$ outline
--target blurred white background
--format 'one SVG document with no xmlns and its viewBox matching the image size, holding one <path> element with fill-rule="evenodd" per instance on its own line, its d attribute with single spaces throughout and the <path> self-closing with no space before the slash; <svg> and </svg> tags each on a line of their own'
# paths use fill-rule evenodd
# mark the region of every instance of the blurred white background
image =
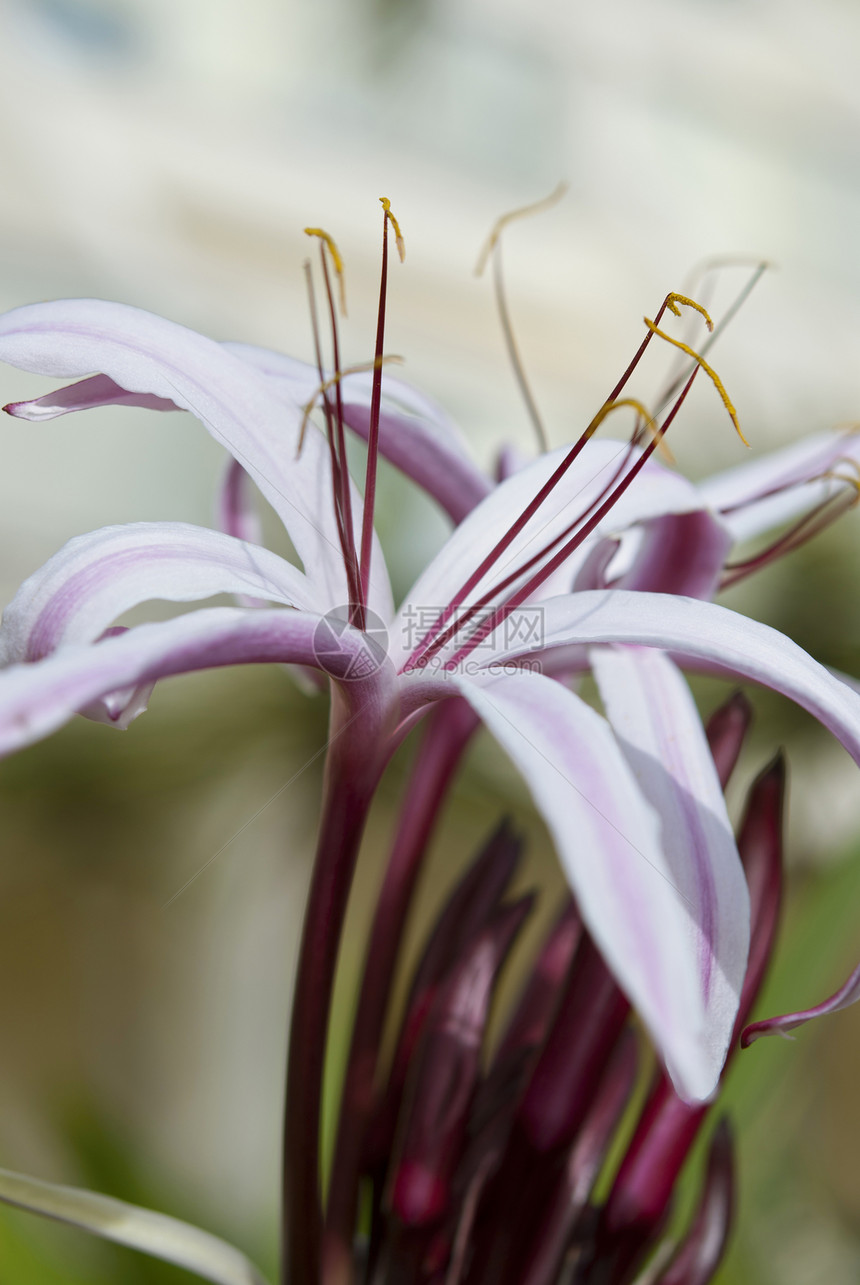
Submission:
<svg viewBox="0 0 860 1285">
<path fill-rule="evenodd" d="M 404 375 L 440 399 L 461 423 L 482 462 L 505 440 L 531 448 L 528 425 L 507 367 L 489 285 L 472 275 L 478 249 L 497 215 L 569 182 L 567 200 L 539 219 L 510 228 L 505 261 L 510 302 L 524 357 L 554 443 L 575 435 L 603 399 L 642 335 L 641 321 L 704 255 L 758 255 L 775 263 L 713 356 L 755 450 L 860 416 L 860 249 L 860 6 L 842 0 L 609 0 L 588 6 L 571 0 L 151 0 L 0 0 L 0 308 L 68 294 L 115 298 L 157 311 L 220 338 L 243 339 L 310 356 L 302 273 L 306 223 L 323 225 L 337 238 L 346 260 L 350 319 L 345 340 L 348 360 L 372 353 L 380 226 L 378 196 L 388 195 L 406 233 L 407 262 L 392 273 L 387 348 L 406 357 Z M 72 535 L 115 521 L 172 518 L 209 523 L 221 455 L 191 419 L 107 411 L 39 426 L 0 422 L 0 598 L 6 602 L 22 579 Z M 171 1103 L 149 1113 L 158 1153 L 218 1191 L 216 1172 L 228 1153 L 243 1176 L 231 1197 L 250 1214 L 271 1181 L 255 1149 L 272 1105 L 234 1027 L 213 1011 L 205 1040 L 212 1105 L 236 1078 L 248 1088 L 247 1114 L 201 1146 L 208 1124 L 182 1125 L 198 1081 L 180 1084 Z M 202 929 L 200 904 L 180 923 L 212 945 L 219 923 L 245 949 L 282 934 L 272 897 L 301 899 L 301 879 L 286 892 L 277 869 L 276 816 L 256 834 L 258 884 L 249 892 L 237 874 L 212 876 L 215 928 Z M 741 457 L 714 391 L 700 381 L 675 442 L 676 455 L 695 474 Z M 261 951 L 249 974 L 218 970 L 224 1002 L 258 1031 L 267 1019 L 245 1008 L 248 989 L 272 987 L 270 956 Z M 806 816 L 807 835 L 846 801 L 845 776 L 817 751 L 820 809 Z M 234 823 L 232 812 L 201 838 L 199 818 L 179 833 L 206 856 Z M 42 390 L 40 381 L 1 369 L 2 403 Z M 281 1033 L 268 1033 L 270 1061 L 278 1059 Z M 857 816 L 849 803 L 841 838 Z M 147 992 L 156 1008 L 164 981 Z"/>
</svg>

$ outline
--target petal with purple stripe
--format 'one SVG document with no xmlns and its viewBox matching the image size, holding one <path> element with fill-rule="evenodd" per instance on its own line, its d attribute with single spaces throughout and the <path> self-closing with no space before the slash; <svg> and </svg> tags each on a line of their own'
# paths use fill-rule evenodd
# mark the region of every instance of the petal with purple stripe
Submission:
<svg viewBox="0 0 860 1285">
<path fill-rule="evenodd" d="M 493 489 L 491 482 L 472 460 L 463 438 L 451 419 L 437 403 L 402 381 L 390 377 L 387 372 L 383 374 L 379 430 L 379 452 L 433 497 L 457 524 Z M 290 400 L 304 406 L 313 396 L 320 382 L 316 368 L 276 352 L 247 344 L 229 343 L 225 347 L 267 375 Z M 372 374 L 354 373 L 344 377 L 341 382 L 345 423 L 365 440 L 369 430 L 372 381 Z"/>
<path fill-rule="evenodd" d="M 660 818 L 643 795 L 607 721 L 562 685 L 535 673 L 521 672 L 479 686 L 460 675 L 453 680 L 522 773 L 553 836 L 560 859 L 586 923 L 609 967 L 648 1027 L 681 1095 L 690 1100 L 704 1100 L 713 1092 L 721 1067 L 714 1055 L 698 979 L 700 970 L 696 938 L 690 927 L 700 908 L 686 900 L 661 842 Z"/>
<path fill-rule="evenodd" d="M 196 601 L 222 593 L 244 593 L 314 612 L 322 609 L 309 581 L 299 570 L 265 548 L 184 523 L 139 523 L 105 528 L 72 540 L 21 586 L 11 604 L 5 609 L 0 634 L 0 664 L 37 660 L 64 645 L 94 641 L 127 610 L 149 600 Z"/>
<path fill-rule="evenodd" d="M 813 715 L 838 738 L 855 760 L 860 764 L 860 695 L 777 630 L 715 604 L 672 595 L 616 590 L 594 591 L 556 597 L 541 604 L 542 624 L 541 639 L 530 646 L 489 648 L 481 652 L 481 663 L 489 667 L 537 653 L 584 643 L 630 643 L 670 651 L 683 665 L 726 676 L 750 680 L 783 693 Z"/>
<path fill-rule="evenodd" d="M 815 436 L 704 480 L 697 486 L 701 497 L 710 507 L 723 515 L 723 520 L 736 541 L 754 538 L 804 515 L 843 489 L 845 484 L 823 476 L 847 459 L 860 463 L 860 434 L 832 432 Z M 850 466 L 845 471 L 848 476 L 852 471 Z"/>
<path fill-rule="evenodd" d="M 141 395 L 191 411 L 245 468 L 284 522 L 308 575 L 312 578 L 328 608 L 347 602 L 346 580 L 333 509 L 330 464 L 326 444 L 317 432 L 307 434 L 300 458 L 295 457 L 300 411 L 286 409 L 284 401 L 261 373 L 217 343 L 179 325 L 139 309 L 97 300 L 67 300 L 19 308 L 0 317 L 0 358 L 23 369 L 47 375 L 74 377 L 98 371 L 118 388 L 121 402 L 129 394 Z M 391 594 L 384 563 L 378 547 L 372 565 L 370 607 L 386 621 L 392 614 Z M 63 390 L 53 396 L 55 413 L 112 399 L 110 384 L 102 383 L 83 391 Z M 49 397 L 32 409 L 30 403 L 15 403 L 14 413 L 20 417 L 45 418 Z M 356 531 L 360 532 L 361 506 L 357 496 L 354 504 Z"/>
<path fill-rule="evenodd" d="M 320 617 L 309 613 L 279 609 L 249 611 L 236 608 L 200 609 L 164 623 L 145 624 L 92 645 L 70 645 L 39 662 L 12 665 L 0 672 L 0 754 L 6 754 L 49 735 L 79 711 L 117 691 L 134 688 L 170 675 L 229 665 L 277 662 L 319 666 L 314 643 Z M 348 631 L 340 639 L 340 661 L 345 672 L 363 653 L 362 635 Z M 336 658 L 328 659 L 329 673 L 335 668 Z"/>
<path fill-rule="evenodd" d="M 695 908 L 687 920 L 691 956 L 697 960 L 697 976 L 706 1016 L 706 1036 L 711 1060 L 717 1072 L 725 1060 L 743 984 L 749 945 L 749 894 L 717 772 L 699 716 L 685 680 L 670 658 L 655 649 L 624 647 L 592 648 L 591 663 L 609 722 L 640 787 L 660 818 L 662 847 L 675 885 L 688 905 Z"/>
</svg>

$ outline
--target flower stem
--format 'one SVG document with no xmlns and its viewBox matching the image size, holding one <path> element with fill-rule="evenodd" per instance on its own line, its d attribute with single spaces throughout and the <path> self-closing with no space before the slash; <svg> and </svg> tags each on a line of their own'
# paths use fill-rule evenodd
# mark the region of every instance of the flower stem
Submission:
<svg viewBox="0 0 860 1285">
<path fill-rule="evenodd" d="M 404 803 L 371 929 L 345 1077 L 326 1219 L 324 1280 L 345 1281 L 351 1277 L 352 1240 L 356 1211 L 359 1175 L 366 1129 L 372 1107 L 379 1048 L 395 965 L 421 861 L 447 788 L 477 719 L 463 700 L 444 701 L 433 714 L 417 757 Z"/>
<path fill-rule="evenodd" d="M 321 824 L 303 930 L 291 1018 L 284 1125 L 284 1176 L 282 1282 L 286 1285 L 319 1285 L 322 1220 L 320 1201 L 320 1138 L 322 1087 L 332 990 L 343 924 L 357 856 L 373 793 L 384 764 L 384 756 L 367 753 L 378 729 L 368 725 L 379 721 L 372 698 L 362 707 L 360 691 L 350 692 L 351 700 L 333 682 L 330 742 L 326 765 Z"/>
</svg>

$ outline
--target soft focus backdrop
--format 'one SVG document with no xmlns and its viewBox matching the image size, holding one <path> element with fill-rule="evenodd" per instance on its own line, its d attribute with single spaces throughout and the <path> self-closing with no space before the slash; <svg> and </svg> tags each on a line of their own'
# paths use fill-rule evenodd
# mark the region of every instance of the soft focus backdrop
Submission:
<svg viewBox="0 0 860 1285">
<path fill-rule="evenodd" d="M 406 357 L 405 375 L 447 404 L 485 462 L 504 441 L 531 449 L 529 428 L 506 364 L 489 284 L 472 275 L 479 246 L 497 215 L 569 181 L 567 200 L 536 221 L 513 226 L 506 241 L 507 289 L 524 356 L 554 444 L 577 434 L 606 395 L 663 296 L 708 254 L 762 257 L 775 263 L 714 354 L 755 451 L 859 417 L 860 11 L 846 0 L 611 0 L 588 6 L 565 0 L 98 0 L 0 0 L 0 307 L 68 294 L 119 298 L 212 333 L 311 355 L 301 270 L 308 222 L 335 234 L 347 261 L 347 360 L 372 353 L 381 195 L 389 196 L 407 237 L 407 264 L 392 271 L 387 348 Z M 326 707 L 274 670 L 193 678 L 161 686 L 150 712 L 124 736 L 81 722 L 0 767 L 0 1027 L 0 1165 L 110 1191 L 202 1222 L 272 1264 L 284 1019 L 319 792 Z M 760 1044 L 739 1058 L 731 1089 L 742 1154 L 741 1227 L 721 1281 L 787 1285 L 852 1282 L 860 1276 L 860 1116 L 856 1102 L 860 1009 L 785 1043 Z M 110 522 L 167 518 L 209 523 L 223 459 L 191 418 L 106 411 L 42 426 L 0 423 L 0 599 L 71 536 Z M 757 699 L 760 720 L 743 781 L 783 742 L 791 755 L 792 899 L 770 1003 L 776 1008 L 819 999 L 853 964 L 860 932 L 860 789 L 844 755 L 776 700 Z M 855 518 L 730 600 L 790 632 L 822 660 L 860 674 L 857 522 Z M 434 905 L 486 828 L 510 805 L 530 836 L 529 880 L 559 887 L 550 851 L 516 777 L 482 741 L 450 808 L 424 893 Z M 0 1278 L 25 1285 L 188 1279 L 23 1216 L 0 1218 Z M 695 476 L 742 458 L 713 390 L 700 380 L 673 442 L 680 463 Z M 388 477 L 382 526 L 401 587 L 443 536 L 442 519 Z M 355 906 L 358 926 L 383 854 L 408 752 L 389 772 L 370 830 Z M 42 391 L 41 381 L 1 369 L 0 401 Z M 721 697 L 716 684 L 701 687 L 706 710 Z"/>
</svg>

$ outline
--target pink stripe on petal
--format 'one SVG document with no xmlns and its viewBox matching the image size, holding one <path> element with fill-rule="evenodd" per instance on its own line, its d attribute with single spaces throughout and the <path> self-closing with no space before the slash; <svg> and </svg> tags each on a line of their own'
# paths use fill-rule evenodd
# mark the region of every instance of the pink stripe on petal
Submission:
<svg viewBox="0 0 860 1285">
<path fill-rule="evenodd" d="M 605 709 L 618 741 L 642 791 L 660 818 L 662 846 L 674 884 L 691 911 L 686 921 L 691 959 L 695 958 L 706 1023 L 706 1040 L 717 1075 L 725 1059 L 743 986 L 749 943 L 749 896 L 722 789 L 696 706 L 683 677 L 669 657 L 654 649 L 627 647 L 593 648 L 591 662 Z"/>
<path fill-rule="evenodd" d="M 586 592 L 554 598 L 542 604 L 542 641 L 536 645 L 482 650 L 481 663 L 487 668 L 546 653 L 550 662 L 553 649 L 584 643 L 630 643 L 670 651 L 682 665 L 736 678 L 747 678 L 786 695 L 813 715 L 837 737 L 856 761 L 860 764 L 860 695 L 778 631 L 712 603 L 665 594 L 611 590 Z M 432 681 L 427 684 L 428 695 L 433 691 Z"/>
<path fill-rule="evenodd" d="M 697 951 L 690 925 L 699 908 L 686 900 L 661 844 L 658 815 L 646 801 L 605 720 L 562 685 L 533 673 L 519 673 L 479 686 L 458 674 L 451 678 L 519 768 L 552 833 L 558 854 L 587 926 L 615 978 L 639 1012 L 672 1072 L 679 1091 L 689 1100 L 706 1099 L 714 1089 L 722 1065 L 711 1048 L 700 984 Z"/>
<path fill-rule="evenodd" d="M 472 460 L 461 435 L 445 412 L 430 398 L 383 371 L 383 394 L 379 427 L 379 452 L 433 497 L 457 524 L 493 489 L 491 482 Z M 316 368 L 276 352 L 246 344 L 228 343 L 226 348 L 264 373 L 290 398 L 304 405 L 315 393 L 320 379 Z M 345 376 L 341 384 L 345 421 L 351 429 L 366 440 L 369 427 L 372 376 L 363 372 Z"/>
<path fill-rule="evenodd" d="M 5 754 L 47 736 L 79 711 L 114 692 L 141 686 L 166 676 L 228 665 L 276 662 L 317 665 L 314 642 L 319 616 L 285 609 L 248 612 L 233 607 L 199 610 L 165 623 L 143 625 L 93 645 L 71 646 L 39 662 L 14 665 L 0 672 L 0 754 Z M 362 635 L 341 637 L 341 662 L 344 669 L 362 653 Z M 335 666 L 332 658 L 328 661 L 329 671 Z"/>
<path fill-rule="evenodd" d="M 172 400 L 141 393 L 128 392 L 105 375 L 96 375 L 33 400 L 6 404 L 3 408 L 11 416 L 35 422 L 54 419 L 69 412 L 103 407 L 109 405 L 125 405 L 161 411 L 176 411 L 180 409 Z"/>
<path fill-rule="evenodd" d="M 139 523 L 106 528 L 72 540 L 23 584 L 4 613 L 0 636 L 0 662 L 8 664 L 21 660 L 36 661 L 64 644 L 94 641 L 127 610 L 149 600 L 195 601 L 222 593 L 250 593 L 272 601 L 309 610 L 321 609 L 308 580 L 299 570 L 267 550 L 212 531 L 181 523 Z"/>
<path fill-rule="evenodd" d="M 295 458 L 301 408 L 286 406 L 267 378 L 220 345 L 186 328 L 139 309 L 97 300 L 67 300 L 19 308 L 0 317 L 0 359 L 36 373 L 64 377 L 85 375 L 97 371 L 115 383 L 122 393 L 143 394 L 191 411 L 248 471 L 284 522 L 304 566 L 328 608 L 347 602 L 347 586 L 334 514 L 328 452 L 320 433 L 308 433 L 300 458 Z M 382 554 L 375 556 L 369 606 L 386 621 L 391 618 L 393 604 Z M 356 522 L 360 522 L 360 501 L 355 497 Z M 97 386 L 105 397 L 109 389 L 105 384 Z M 58 396 L 73 397 L 66 389 Z"/>
<path fill-rule="evenodd" d="M 218 527 L 225 533 L 238 539 L 254 544 L 262 544 L 262 532 L 260 518 L 254 503 L 251 480 L 242 465 L 231 459 L 226 470 L 219 495 L 218 512 Z"/>
</svg>

